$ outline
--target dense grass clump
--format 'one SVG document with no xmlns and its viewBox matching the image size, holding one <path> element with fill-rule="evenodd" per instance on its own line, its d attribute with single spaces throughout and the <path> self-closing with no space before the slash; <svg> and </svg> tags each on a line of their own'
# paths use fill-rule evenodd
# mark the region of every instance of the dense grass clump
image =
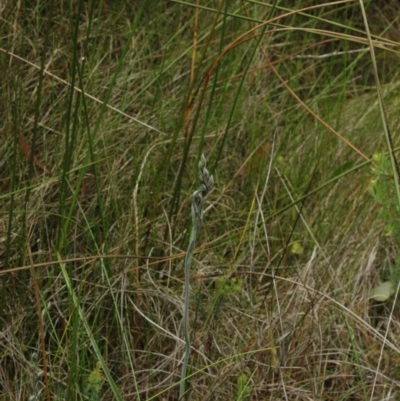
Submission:
<svg viewBox="0 0 400 401">
<path fill-rule="evenodd" d="M 400 321 L 397 298 L 398 222 L 399 196 L 396 171 L 399 121 L 399 6 L 397 1 L 356 2 L 277 1 L 139 2 L 103 1 L 37 2 L 5 0 L 0 7 L 1 122 L 0 157 L 0 391 L 4 399 L 105 400 L 178 400 L 185 343 L 184 326 L 188 323 L 191 344 L 185 378 L 185 398 L 195 400 L 389 400 L 399 393 Z M 204 223 L 190 262 L 190 302 L 184 302 L 185 256 L 191 233 L 191 194 L 198 188 L 198 166 L 204 152 L 215 189 L 204 202 Z M 373 290 L 389 280 L 391 291 L 385 302 L 378 302 Z"/>
</svg>

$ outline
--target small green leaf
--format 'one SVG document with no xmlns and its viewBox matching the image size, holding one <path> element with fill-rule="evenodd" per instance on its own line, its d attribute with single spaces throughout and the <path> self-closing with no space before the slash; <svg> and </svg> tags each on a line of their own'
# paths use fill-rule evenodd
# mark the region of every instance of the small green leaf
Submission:
<svg viewBox="0 0 400 401">
<path fill-rule="evenodd" d="M 385 302 L 394 292 L 394 290 L 393 285 L 391 281 L 387 281 L 372 289 L 371 294 L 371 298 L 379 302 Z"/>
<path fill-rule="evenodd" d="M 294 242 L 291 246 L 291 253 L 299 255 L 303 253 L 303 249 L 302 245 L 298 242 Z"/>
</svg>

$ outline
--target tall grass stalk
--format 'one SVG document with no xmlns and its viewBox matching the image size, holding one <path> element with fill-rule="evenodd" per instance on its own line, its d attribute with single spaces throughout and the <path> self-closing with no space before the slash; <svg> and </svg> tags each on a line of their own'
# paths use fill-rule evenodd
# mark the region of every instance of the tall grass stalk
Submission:
<svg viewBox="0 0 400 401">
<path fill-rule="evenodd" d="M 184 268 L 185 272 L 184 295 L 184 304 L 183 325 L 185 341 L 185 352 L 182 369 L 180 388 L 180 399 L 183 399 L 186 389 L 188 363 L 190 354 L 189 316 L 190 286 L 190 270 L 191 262 L 195 247 L 198 235 L 200 233 L 203 221 L 203 209 L 204 201 L 213 188 L 214 182 L 213 175 L 210 174 L 206 167 L 206 160 L 203 153 L 198 166 L 199 168 L 199 176 L 201 185 L 200 189 L 194 192 L 191 209 L 192 223 L 191 233 L 188 247 L 185 259 Z"/>
</svg>

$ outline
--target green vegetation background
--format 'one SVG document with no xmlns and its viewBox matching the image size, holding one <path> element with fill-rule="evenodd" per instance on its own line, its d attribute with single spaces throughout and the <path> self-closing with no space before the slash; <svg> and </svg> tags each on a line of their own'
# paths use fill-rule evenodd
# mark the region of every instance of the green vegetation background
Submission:
<svg viewBox="0 0 400 401">
<path fill-rule="evenodd" d="M 400 315 L 394 300 L 383 304 L 370 300 L 371 289 L 389 277 L 397 256 L 397 239 L 385 230 L 382 206 L 369 192 L 374 154 L 387 152 L 380 115 L 369 44 L 359 1 L 153 1 L 3 1 L 0 7 L 1 134 L 0 147 L 0 399 L 27 400 L 177 400 L 184 347 L 182 326 L 184 259 L 190 233 L 191 194 L 199 187 L 197 166 L 203 152 L 216 187 L 206 201 L 203 227 L 192 263 L 190 313 L 191 342 L 189 396 L 193 400 L 369 400 L 400 399 Z M 398 143 L 400 2 L 377 0 L 364 2 L 395 147 Z"/>
</svg>

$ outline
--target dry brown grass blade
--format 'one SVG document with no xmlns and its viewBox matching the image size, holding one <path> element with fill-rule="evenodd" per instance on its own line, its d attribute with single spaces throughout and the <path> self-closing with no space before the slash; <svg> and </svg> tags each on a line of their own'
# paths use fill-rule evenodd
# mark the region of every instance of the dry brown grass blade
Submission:
<svg viewBox="0 0 400 401">
<path fill-rule="evenodd" d="M 19 141 L 19 146 L 22 154 L 27 161 L 30 162 L 32 155 L 32 151 L 30 146 L 28 142 L 24 136 L 20 133 L 18 137 Z M 44 164 L 40 162 L 36 156 L 33 156 L 33 163 L 36 167 L 45 172 L 47 172 L 47 169 Z"/>
</svg>

